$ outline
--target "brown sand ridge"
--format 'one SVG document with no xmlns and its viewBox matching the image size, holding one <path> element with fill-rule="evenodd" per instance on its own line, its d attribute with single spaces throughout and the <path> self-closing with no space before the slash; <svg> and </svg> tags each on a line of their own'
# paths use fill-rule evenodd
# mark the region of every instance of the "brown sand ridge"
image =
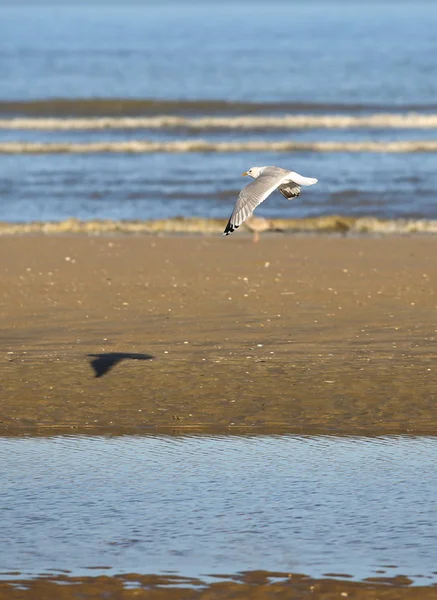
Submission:
<svg viewBox="0 0 437 600">
<path fill-rule="evenodd" d="M 1 323 L 0 372 L 0 425 L 3 435 L 55 431 L 147 432 L 156 428 L 272 431 L 339 433 L 435 433 L 437 429 L 436 373 L 437 307 L 437 237 L 351 237 L 267 235 L 255 246 L 246 234 L 239 232 L 228 238 L 214 237 L 130 235 L 96 236 L 76 235 L 27 235 L 0 237 L 0 319 Z"/>
<path fill-rule="evenodd" d="M 432 586 L 411 586 L 411 581 L 407 577 L 399 576 L 395 578 L 375 578 L 371 581 L 357 582 L 345 580 L 325 579 L 313 579 L 304 575 L 287 573 L 273 573 L 262 571 L 253 571 L 229 578 L 223 575 L 223 580 L 206 585 L 200 580 L 171 576 L 129 574 L 116 576 L 78 577 L 60 576 L 56 578 L 42 578 L 32 581 L 0 582 L 0 600 L 42 600 L 46 599 L 73 600 L 80 598 L 114 598 L 126 600 L 213 600 L 227 599 L 244 600 L 271 600 L 277 598 L 288 600 L 300 600 L 308 598 L 320 600 L 336 600 L 346 598 L 360 600 L 435 600 L 437 596 L 437 588 Z"/>
</svg>

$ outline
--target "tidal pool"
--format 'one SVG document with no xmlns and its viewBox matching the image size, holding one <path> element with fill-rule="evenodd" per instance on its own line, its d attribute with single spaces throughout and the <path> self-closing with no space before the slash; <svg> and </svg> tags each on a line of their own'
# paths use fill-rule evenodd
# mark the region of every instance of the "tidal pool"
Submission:
<svg viewBox="0 0 437 600">
<path fill-rule="evenodd" d="M 50 437 L 0 438 L 0 578 L 26 578 L 63 572 L 73 575 L 136 573 L 172 574 L 206 580 L 211 576 L 258 569 L 306 574 L 316 578 L 327 574 L 346 575 L 358 580 L 370 577 L 392 577 L 402 573 L 421 585 L 437 582 L 437 438 L 423 437 L 239 436 L 192 436 Z"/>
</svg>

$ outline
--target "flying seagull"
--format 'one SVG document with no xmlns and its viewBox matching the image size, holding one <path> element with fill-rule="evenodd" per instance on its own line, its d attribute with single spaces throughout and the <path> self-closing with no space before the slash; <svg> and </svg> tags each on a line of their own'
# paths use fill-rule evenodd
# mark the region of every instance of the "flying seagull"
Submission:
<svg viewBox="0 0 437 600">
<path fill-rule="evenodd" d="M 240 193 L 231 216 L 225 229 L 223 235 L 227 236 L 237 229 L 252 213 L 257 206 L 261 203 L 277 188 L 285 198 L 290 199 L 298 197 L 302 186 L 308 186 L 316 184 L 318 180 L 313 178 L 304 177 L 295 172 L 274 166 L 264 166 L 262 167 L 253 167 L 243 174 L 251 177 L 255 180 L 244 187 Z"/>
</svg>

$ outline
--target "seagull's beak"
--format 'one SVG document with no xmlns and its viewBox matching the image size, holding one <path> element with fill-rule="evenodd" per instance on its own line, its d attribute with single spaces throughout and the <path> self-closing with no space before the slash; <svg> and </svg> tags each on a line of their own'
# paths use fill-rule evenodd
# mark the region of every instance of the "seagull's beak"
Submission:
<svg viewBox="0 0 437 600">
<path fill-rule="evenodd" d="M 248 172 L 244 172 L 243 174 L 242 172 L 242 176 L 247 176 L 248 174 Z"/>
</svg>

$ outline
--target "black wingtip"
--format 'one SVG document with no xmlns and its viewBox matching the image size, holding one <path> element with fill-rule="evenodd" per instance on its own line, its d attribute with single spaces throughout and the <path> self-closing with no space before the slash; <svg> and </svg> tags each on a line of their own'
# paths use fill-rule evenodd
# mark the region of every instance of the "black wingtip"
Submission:
<svg viewBox="0 0 437 600">
<path fill-rule="evenodd" d="M 231 220 L 229 220 L 224 231 L 223 236 L 227 236 L 234 232 L 239 226 L 231 224 Z"/>
</svg>

